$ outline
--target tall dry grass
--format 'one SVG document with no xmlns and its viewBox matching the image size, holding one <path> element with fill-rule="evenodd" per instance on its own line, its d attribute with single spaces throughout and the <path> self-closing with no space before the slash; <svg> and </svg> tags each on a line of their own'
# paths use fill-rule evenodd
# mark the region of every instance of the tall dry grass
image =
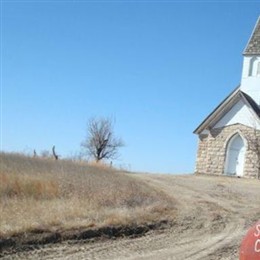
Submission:
<svg viewBox="0 0 260 260">
<path fill-rule="evenodd" d="M 83 162 L 79 163 L 67 161 L 54 161 L 50 159 L 32 158 L 17 154 L 12 154 L 0 153 L 0 237 L 6 237 L 15 233 L 24 232 L 35 229 L 54 230 L 58 230 L 85 227 L 99 227 L 109 225 L 115 225 L 152 222 L 167 218 L 174 214 L 174 202 L 163 193 L 150 187 L 145 183 L 138 181 L 131 176 L 108 167 L 91 165 Z"/>
</svg>

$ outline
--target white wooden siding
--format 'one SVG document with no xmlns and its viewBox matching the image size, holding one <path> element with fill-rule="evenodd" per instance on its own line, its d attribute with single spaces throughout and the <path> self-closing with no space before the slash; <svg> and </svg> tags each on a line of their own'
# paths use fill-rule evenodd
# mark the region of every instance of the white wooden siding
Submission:
<svg viewBox="0 0 260 260">
<path fill-rule="evenodd" d="M 231 125 L 239 123 L 247 126 L 255 128 L 260 129 L 260 125 L 259 124 L 256 120 L 253 114 L 250 110 L 248 106 L 241 100 L 240 100 L 232 107 L 230 111 L 225 114 L 214 126 L 213 128 L 217 128 Z"/>
</svg>

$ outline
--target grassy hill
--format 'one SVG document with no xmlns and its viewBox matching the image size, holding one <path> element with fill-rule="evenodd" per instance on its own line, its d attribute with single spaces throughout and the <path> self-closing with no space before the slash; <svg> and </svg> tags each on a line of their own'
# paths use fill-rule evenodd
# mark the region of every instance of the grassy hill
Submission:
<svg viewBox="0 0 260 260">
<path fill-rule="evenodd" d="M 108 167 L 96 165 L 90 165 L 86 163 L 74 162 L 62 160 L 56 161 L 50 159 L 32 158 L 17 154 L 0 153 L 0 210 L 1 214 L 0 223 L 0 239 L 15 235 L 22 233 L 31 232 L 35 230 L 47 230 L 51 231 L 87 228 L 97 228 L 111 226 L 151 223 L 158 222 L 164 219 L 169 219 L 173 218 L 175 210 L 174 201 L 162 192 L 151 187 L 144 182 L 139 181 L 129 174 L 112 169 Z"/>
</svg>

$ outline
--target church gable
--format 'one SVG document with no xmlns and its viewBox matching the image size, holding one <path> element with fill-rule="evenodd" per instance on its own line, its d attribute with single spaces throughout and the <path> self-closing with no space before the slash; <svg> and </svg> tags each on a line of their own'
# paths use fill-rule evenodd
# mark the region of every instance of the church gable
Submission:
<svg viewBox="0 0 260 260">
<path fill-rule="evenodd" d="M 247 105 L 243 99 L 241 99 L 236 102 L 226 114 L 217 122 L 216 123 L 212 128 L 218 128 L 236 124 L 240 124 L 254 128 L 260 128 L 259 120 L 257 118 L 254 111 Z"/>
<path fill-rule="evenodd" d="M 200 124 L 194 132 L 194 133 L 199 134 L 207 132 L 207 130 L 214 128 L 222 127 L 238 123 L 241 124 L 259 129 L 260 129 L 260 111 L 257 105 L 252 98 L 251 98 L 246 94 L 242 92 L 239 88 L 237 88 Z"/>
</svg>

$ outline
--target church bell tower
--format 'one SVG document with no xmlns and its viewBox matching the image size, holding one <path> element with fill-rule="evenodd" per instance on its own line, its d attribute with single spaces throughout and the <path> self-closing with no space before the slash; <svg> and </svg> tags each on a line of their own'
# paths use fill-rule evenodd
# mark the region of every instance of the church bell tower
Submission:
<svg viewBox="0 0 260 260">
<path fill-rule="evenodd" d="M 259 17 L 256 24 L 252 34 L 246 47 L 243 53 L 244 58 L 243 65 L 242 76 L 240 88 L 243 92 L 249 95 L 255 101 L 258 106 L 260 106 L 260 17 Z"/>
</svg>

